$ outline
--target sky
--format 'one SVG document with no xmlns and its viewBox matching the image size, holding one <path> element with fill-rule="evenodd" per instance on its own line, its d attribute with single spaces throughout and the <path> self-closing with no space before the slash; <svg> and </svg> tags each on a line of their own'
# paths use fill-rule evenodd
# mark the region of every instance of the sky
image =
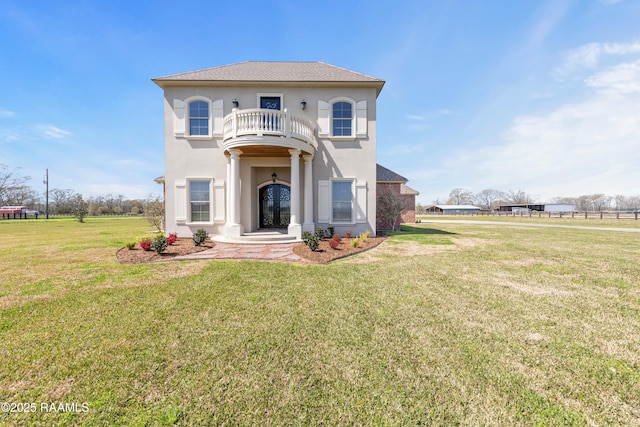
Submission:
<svg viewBox="0 0 640 427">
<path fill-rule="evenodd" d="M 3 0 L 0 9 L 0 162 L 31 177 L 30 186 L 43 193 L 42 178 L 48 168 L 50 188 L 72 189 L 84 195 L 121 194 L 133 199 L 161 193 L 161 187 L 152 180 L 164 174 L 163 93 L 151 78 L 245 61 L 320 61 L 382 79 L 386 82 L 377 102 L 377 162 L 409 179 L 409 185 L 419 191 L 418 203 L 444 202 L 454 187 L 477 193 L 485 189 L 524 191 L 537 201 L 595 193 L 640 196 L 640 0 L 546 0 L 284 1 L 131 1 Z"/>
</svg>

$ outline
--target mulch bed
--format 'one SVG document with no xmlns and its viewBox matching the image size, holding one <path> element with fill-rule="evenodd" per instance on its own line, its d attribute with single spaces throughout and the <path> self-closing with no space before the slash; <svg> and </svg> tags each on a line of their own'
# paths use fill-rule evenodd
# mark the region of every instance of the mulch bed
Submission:
<svg viewBox="0 0 640 427">
<path fill-rule="evenodd" d="M 304 243 L 299 243 L 294 246 L 293 252 L 311 262 L 321 264 L 326 264 L 331 261 L 342 258 L 374 248 L 386 239 L 383 237 L 368 237 L 365 242 L 360 242 L 358 246 L 354 248 L 351 244 L 351 239 L 343 238 L 337 248 L 330 248 L 329 239 L 324 239 L 319 242 L 319 247 L 315 252 L 310 250 Z"/>
<path fill-rule="evenodd" d="M 216 244 L 208 239 L 201 246 L 195 246 L 191 238 L 179 238 L 176 242 L 168 246 L 163 253 L 159 254 L 152 250 L 148 251 L 143 250 L 137 243 L 135 248 L 130 250 L 125 247 L 119 250 L 116 255 L 118 261 L 122 264 L 128 264 L 171 260 L 177 256 L 191 254 L 213 248 Z"/>
<path fill-rule="evenodd" d="M 172 260 L 176 256 L 190 254 L 206 250 L 214 247 L 215 243 L 209 240 L 205 241 L 201 246 L 195 246 L 191 238 L 180 238 L 173 244 L 168 246 L 165 252 L 159 254 L 154 251 L 145 251 L 137 243 L 134 249 L 123 248 L 117 251 L 116 257 L 121 264 L 129 264 Z M 312 263 L 325 264 L 331 261 L 368 250 L 380 244 L 386 238 L 382 237 L 369 237 L 366 241 L 362 242 L 355 249 L 351 244 L 351 239 L 342 239 L 338 247 L 334 249 L 330 247 L 328 239 L 324 239 L 319 242 L 319 248 L 314 252 L 309 249 L 304 243 L 297 243 L 293 248 L 294 253 Z"/>
</svg>

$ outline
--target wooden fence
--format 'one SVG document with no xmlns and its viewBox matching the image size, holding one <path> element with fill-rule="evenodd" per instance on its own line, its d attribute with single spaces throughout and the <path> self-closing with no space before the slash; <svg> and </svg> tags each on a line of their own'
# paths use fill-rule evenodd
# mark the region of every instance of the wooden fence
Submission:
<svg viewBox="0 0 640 427">
<path fill-rule="evenodd" d="M 489 216 L 543 218 L 567 218 L 590 219 L 610 219 L 633 220 L 638 220 L 639 214 L 638 212 L 578 212 L 568 212 L 563 213 L 555 212 L 539 212 L 535 211 L 523 212 L 506 212 L 502 211 L 484 212 L 462 212 L 456 213 L 430 212 L 416 215 L 418 216 Z"/>
</svg>

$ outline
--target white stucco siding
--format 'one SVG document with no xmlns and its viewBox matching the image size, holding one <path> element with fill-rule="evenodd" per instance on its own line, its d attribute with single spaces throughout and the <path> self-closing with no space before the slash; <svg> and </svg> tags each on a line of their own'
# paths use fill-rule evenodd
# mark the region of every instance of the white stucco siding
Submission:
<svg viewBox="0 0 640 427">
<path fill-rule="evenodd" d="M 354 179 L 354 195 L 360 200 L 365 199 L 365 219 L 360 214 L 353 224 L 335 225 L 337 232 L 351 231 L 355 234 L 369 230 L 376 232 L 376 89 L 356 88 L 310 88 L 278 87 L 274 86 L 250 87 L 169 87 L 165 89 L 164 110 L 165 138 L 166 224 L 168 232 L 178 232 L 179 236 L 188 237 L 199 228 L 205 228 L 211 234 L 223 234 L 224 224 L 220 222 L 219 210 L 212 212 L 212 222 L 208 224 L 190 224 L 190 220 L 178 221 L 176 217 L 176 203 L 188 204 L 189 189 L 188 184 L 189 179 L 211 179 L 213 183 L 213 202 L 219 206 L 221 191 L 226 192 L 229 188 L 227 180 L 227 161 L 222 148 L 222 136 L 213 132 L 207 137 L 188 137 L 188 104 L 183 104 L 184 129 L 176 128 L 176 123 L 175 100 L 187 100 L 192 97 L 203 97 L 211 101 L 211 107 L 221 107 L 222 118 L 232 112 L 234 98 L 238 101 L 240 110 L 259 107 L 259 94 L 279 94 L 282 98 L 282 108 L 295 115 L 307 119 L 316 126 L 318 119 L 318 100 L 329 101 L 346 97 L 354 102 L 354 112 L 354 138 L 316 138 L 317 147 L 313 163 L 313 216 L 316 226 L 327 227 L 329 223 L 318 223 L 318 181 L 336 178 Z M 245 231 L 255 231 L 258 224 L 258 186 L 269 179 L 273 168 L 277 168 L 278 180 L 290 183 L 290 158 L 252 158 L 241 154 L 239 164 L 241 200 L 240 207 L 240 219 Z M 300 161 L 300 222 L 304 216 L 304 161 L 301 156 Z M 176 182 L 186 182 L 182 190 L 176 189 Z M 306 101 L 306 109 L 302 109 L 302 100 Z M 366 115 L 364 127 L 362 115 L 365 111 Z M 187 198 L 179 202 L 179 197 Z M 182 214 L 189 216 L 188 210 Z"/>
</svg>

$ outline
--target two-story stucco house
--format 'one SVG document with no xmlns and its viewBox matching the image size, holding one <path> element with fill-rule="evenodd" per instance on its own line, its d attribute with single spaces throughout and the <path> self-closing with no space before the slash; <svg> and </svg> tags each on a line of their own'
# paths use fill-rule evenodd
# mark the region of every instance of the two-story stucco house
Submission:
<svg viewBox="0 0 640 427">
<path fill-rule="evenodd" d="M 262 231 L 279 229 L 290 239 L 300 239 L 302 232 L 332 226 L 339 232 L 351 231 L 355 234 L 369 230 L 376 233 L 376 100 L 384 84 L 382 80 L 320 62 L 244 62 L 152 79 L 164 92 L 165 184 L 166 231 L 187 237 L 203 227 L 212 237 L 230 241 L 243 241 Z"/>
</svg>

